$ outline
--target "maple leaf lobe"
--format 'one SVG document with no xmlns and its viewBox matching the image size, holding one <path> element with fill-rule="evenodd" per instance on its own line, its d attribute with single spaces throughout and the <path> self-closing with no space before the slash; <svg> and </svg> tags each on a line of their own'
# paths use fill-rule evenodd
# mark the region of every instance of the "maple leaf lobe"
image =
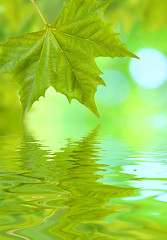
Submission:
<svg viewBox="0 0 167 240">
<path fill-rule="evenodd" d="M 12 72 L 19 83 L 20 95 L 24 113 L 29 110 L 34 102 L 44 95 L 48 87 L 52 86 L 58 92 L 63 93 L 68 99 L 70 103 L 72 99 L 76 99 L 82 104 L 89 108 L 98 118 L 99 116 L 94 98 L 98 85 L 106 85 L 100 76 L 102 73 L 97 66 L 95 62 L 95 57 L 137 57 L 127 49 L 126 45 L 121 42 L 118 34 L 114 33 L 110 24 L 106 23 L 102 18 L 104 10 L 107 6 L 109 2 L 100 2 L 93 0 L 72 0 L 68 5 L 64 4 L 64 7 L 56 21 L 50 25 L 46 25 L 46 30 L 34 33 L 28 33 L 20 37 L 9 39 L 7 43 L 0 44 L 0 72 Z"/>
</svg>

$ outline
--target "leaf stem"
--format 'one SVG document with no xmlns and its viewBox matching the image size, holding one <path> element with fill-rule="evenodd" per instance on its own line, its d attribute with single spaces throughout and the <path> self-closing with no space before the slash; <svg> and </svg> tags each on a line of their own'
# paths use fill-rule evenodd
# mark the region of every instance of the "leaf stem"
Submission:
<svg viewBox="0 0 167 240">
<path fill-rule="evenodd" d="M 41 12 L 38 7 L 34 1 L 35 0 L 30 0 L 36 8 L 42 19 L 45 25 L 47 24 Z"/>
</svg>

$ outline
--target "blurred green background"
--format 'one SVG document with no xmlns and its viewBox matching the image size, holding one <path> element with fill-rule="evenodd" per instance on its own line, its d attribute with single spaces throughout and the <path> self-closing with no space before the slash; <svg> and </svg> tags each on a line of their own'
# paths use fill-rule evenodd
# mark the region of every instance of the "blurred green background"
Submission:
<svg viewBox="0 0 167 240">
<path fill-rule="evenodd" d="M 115 32 L 119 32 L 121 40 L 127 44 L 128 48 L 139 56 L 140 60 L 125 58 L 97 58 L 96 62 L 104 74 L 102 76 L 108 87 L 99 86 L 95 97 L 101 120 L 97 119 L 88 109 L 75 100 L 70 105 L 66 97 L 51 88 L 47 89 L 45 100 L 42 96 L 39 101 L 35 103 L 23 121 L 18 92 L 18 87 L 14 79 L 8 74 L 0 75 L 0 176 L 1 186 L 0 193 L 1 211 L 0 237 L 6 240 L 16 237 L 15 233 L 23 238 L 44 239 L 74 239 L 74 235 L 79 239 L 125 239 L 130 240 L 143 239 L 166 239 L 166 205 L 167 199 L 166 186 L 166 164 L 167 154 L 166 150 L 167 134 L 167 13 L 167 0 L 114 0 L 107 9 L 104 16 L 105 20 L 111 23 Z M 0 0 L 0 42 L 6 41 L 8 37 L 19 36 L 27 32 L 38 31 L 44 28 L 43 22 L 32 3 L 28 0 Z M 53 23 L 63 6 L 63 0 L 35 0 L 48 23 Z"/>
<path fill-rule="evenodd" d="M 104 17 L 106 21 L 111 23 L 115 32 L 120 32 L 120 38 L 127 45 L 129 49 L 140 57 L 140 60 L 125 58 L 121 59 L 97 58 L 96 61 L 99 67 L 104 73 L 102 76 L 108 87 L 99 86 L 95 97 L 98 109 L 101 117 L 101 121 L 104 131 L 110 132 L 110 128 L 112 125 L 112 133 L 117 123 L 124 123 L 123 127 L 115 130 L 117 135 L 121 134 L 125 136 L 133 135 L 133 141 L 137 141 L 136 136 L 140 137 L 144 134 L 150 135 L 155 131 L 164 130 L 167 125 L 167 46 L 167 0 L 114 0 L 110 5 L 106 11 Z M 99 120 L 87 109 L 75 100 L 70 105 L 64 95 L 55 92 L 53 88 L 48 88 L 45 99 L 41 97 L 39 101 L 35 103 L 25 119 L 28 128 L 33 131 L 38 138 L 43 138 L 53 139 L 55 135 L 66 137 L 73 135 L 78 135 L 98 124 Z M 6 41 L 8 37 L 19 36 L 27 32 L 38 31 L 44 28 L 43 23 L 32 3 L 28 0 L 0 0 L 0 42 Z M 4 74 L 0 76 L 0 132 L 9 131 L 13 129 L 20 128 L 22 120 L 21 107 L 18 94 L 18 88 L 16 83 L 11 80 L 11 76 Z M 63 6 L 63 0 L 37 0 L 36 2 L 48 23 L 52 23 L 55 20 Z M 72 132 L 73 126 L 75 126 L 75 133 Z M 59 126 L 58 130 L 55 126 Z"/>
</svg>

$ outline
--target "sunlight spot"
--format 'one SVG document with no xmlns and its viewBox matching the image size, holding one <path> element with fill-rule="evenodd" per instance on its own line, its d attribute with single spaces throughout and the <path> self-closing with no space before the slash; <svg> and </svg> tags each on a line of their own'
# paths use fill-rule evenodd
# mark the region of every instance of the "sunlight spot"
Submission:
<svg viewBox="0 0 167 240">
<path fill-rule="evenodd" d="M 166 127 L 167 125 L 167 117 L 166 119 L 165 115 L 161 114 L 157 114 L 148 119 L 148 123 L 155 129 L 162 129 Z"/>
<path fill-rule="evenodd" d="M 141 98 L 147 103 L 154 106 L 159 106 L 165 104 L 167 101 L 166 94 L 167 96 L 167 82 L 166 80 L 165 84 L 164 84 L 157 88 L 153 89 L 140 88 L 139 91 Z"/>
<path fill-rule="evenodd" d="M 153 215 L 160 215 L 160 213 L 154 212 L 155 213 L 150 213 Z"/>
<path fill-rule="evenodd" d="M 157 50 L 147 48 L 149 49 L 142 49 L 138 52 L 135 54 L 140 57 L 140 60 L 136 59 L 132 59 L 131 63 L 130 64 L 130 71 L 132 76 L 137 83 L 141 86 L 145 88 L 153 89 L 158 87 L 162 85 L 167 79 L 167 60 L 164 54 Z"/>
</svg>

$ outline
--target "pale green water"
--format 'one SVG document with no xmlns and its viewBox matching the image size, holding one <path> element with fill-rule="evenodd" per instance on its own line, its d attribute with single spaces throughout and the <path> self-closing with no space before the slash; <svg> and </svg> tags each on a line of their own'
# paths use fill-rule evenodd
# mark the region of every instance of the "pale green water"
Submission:
<svg viewBox="0 0 167 240">
<path fill-rule="evenodd" d="M 26 131 L 16 134 L 5 134 L 0 137 L 0 223 L 0 240 L 20 239 L 33 240 L 59 240 L 63 239 L 72 240 L 84 240 L 89 239 L 106 240 L 110 239 L 123 240 L 143 240 L 147 239 L 154 240 L 160 239 L 167 240 L 167 146 L 167 136 L 163 135 L 156 138 L 156 141 L 151 137 L 142 144 L 130 144 L 125 141 L 115 137 L 111 134 L 109 135 L 105 134 L 97 127 L 88 134 L 83 136 L 80 140 L 66 139 L 60 149 L 56 152 L 35 139 Z"/>
</svg>

